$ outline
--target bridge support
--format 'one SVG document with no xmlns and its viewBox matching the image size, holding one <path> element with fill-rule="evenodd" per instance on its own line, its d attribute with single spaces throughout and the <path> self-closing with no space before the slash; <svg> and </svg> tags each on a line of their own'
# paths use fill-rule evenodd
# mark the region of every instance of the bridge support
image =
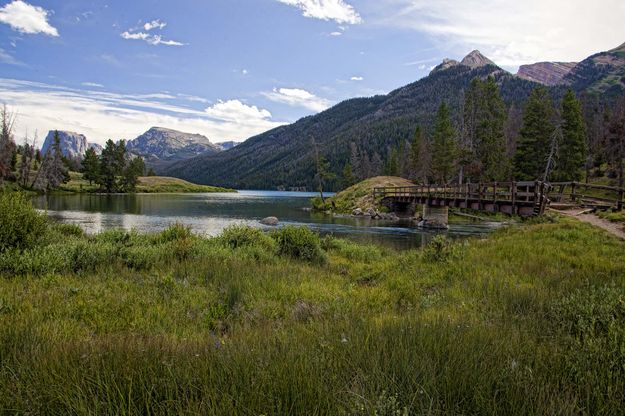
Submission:
<svg viewBox="0 0 625 416">
<path fill-rule="evenodd" d="M 448 229 L 448 218 L 449 208 L 446 206 L 435 206 L 424 204 L 423 209 L 422 220 L 418 223 L 419 227 L 427 228 L 440 229 Z"/>
</svg>

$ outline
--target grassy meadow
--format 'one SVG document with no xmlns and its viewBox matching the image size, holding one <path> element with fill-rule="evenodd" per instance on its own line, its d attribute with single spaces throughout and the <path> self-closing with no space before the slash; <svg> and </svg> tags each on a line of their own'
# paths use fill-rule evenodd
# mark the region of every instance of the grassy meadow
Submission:
<svg viewBox="0 0 625 416">
<path fill-rule="evenodd" d="M 25 197 L 7 193 L 0 196 L 0 414 L 149 414 L 264 415 L 547 414 L 622 414 L 625 392 L 625 244 L 601 231 L 573 220 L 553 218 L 544 223 L 524 224 L 502 229 L 487 237 L 453 242 L 438 237 L 425 249 L 400 252 L 319 236 L 304 228 L 286 227 L 269 234 L 243 226 L 229 228 L 219 237 L 203 238 L 176 224 L 156 235 L 112 230 L 88 237 L 78 227 L 52 223 L 31 210 Z"/>
</svg>

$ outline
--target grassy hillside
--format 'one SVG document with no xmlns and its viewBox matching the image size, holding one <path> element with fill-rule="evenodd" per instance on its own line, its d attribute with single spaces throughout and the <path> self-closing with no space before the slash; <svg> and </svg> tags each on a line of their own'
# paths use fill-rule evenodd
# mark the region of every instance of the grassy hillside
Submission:
<svg viewBox="0 0 625 416">
<path fill-rule="evenodd" d="M 290 228 L 272 236 L 247 228 L 230 229 L 220 238 L 201 238 L 178 226 L 152 235 L 112 231 L 89 237 L 73 226 L 43 225 L 21 206 L 12 206 L 0 197 L 0 230 L 22 230 L 18 241 L 20 250 L 0 245 L 0 409 L 17 414 L 348 414 L 353 415 L 440 414 L 620 414 L 625 397 L 625 262 L 625 244 L 598 230 L 572 220 L 503 229 L 490 236 L 451 244 L 440 238 L 423 250 L 398 252 L 328 238 L 322 240 L 305 230 Z"/>
<path fill-rule="evenodd" d="M 333 197 L 327 199 L 327 205 L 331 206 L 334 202 L 335 211 L 341 213 L 351 213 L 355 208 L 359 208 L 364 211 L 370 208 L 378 208 L 377 204 L 373 197 L 373 189 L 377 187 L 406 186 L 414 186 L 412 182 L 404 178 L 389 176 L 381 176 L 367 179 L 340 192 Z"/>
<path fill-rule="evenodd" d="M 140 177 L 137 185 L 136 192 L 141 193 L 202 193 L 225 192 L 234 192 L 234 190 L 224 188 L 205 185 L 199 185 L 177 178 L 157 176 Z M 93 184 L 90 185 L 88 181 L 83 179 L 83 174 L 76 172 L 70 172 L 71 179 L 68 183 L 61 186 L 60 190 L 67 192 L 98 192 L 99 189 L 97 185 Z"/>
</svg>

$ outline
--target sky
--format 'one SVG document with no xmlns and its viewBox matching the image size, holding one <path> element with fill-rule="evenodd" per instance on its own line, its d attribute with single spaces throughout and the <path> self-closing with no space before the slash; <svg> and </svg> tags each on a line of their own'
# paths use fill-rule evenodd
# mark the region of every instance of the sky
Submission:
<svg viewBox="0 0 625 416">
<path fill-rule="evenodd" d="M 506 69 L 515 73 L 519 65 L 543 61 L 579 61 L 594 53 L 611 49 L 625 42 L 625 0 L 535 0 L 515 1 L 487 0 L 305 0 L 0 0 L 0 101 L 17 114 L 16 141 L 38 133 L 40 146 L 49 129 L 68 130 L 85 134 L 90 142 L 102 143 L 108 139 L 133 139 L 154 125 L 207 136 L 212 141 L 241 140 L 318 112 L 351 97 L 381 95 L 426 76 L 444 58 L 460 59 L 475 48 Z"/>
</svg>

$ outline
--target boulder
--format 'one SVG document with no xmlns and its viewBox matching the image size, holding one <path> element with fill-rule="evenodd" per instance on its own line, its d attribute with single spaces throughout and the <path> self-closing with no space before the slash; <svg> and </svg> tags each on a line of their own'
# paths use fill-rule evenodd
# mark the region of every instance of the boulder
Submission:
<svg viewBox="0 0 625 416">
<path fill-rule="evenodd" d="M 450 228 L 447 224 L 443 224 L 435 221 L 429 220 L 422 220 L 418 223 L 417 227 L 426 229 L 445 230 Z"/>
<path fill-rule="evenodd" d="M 357 208 L 353 210 L 352 213 L 353 216 L 360 216 L 364 215 L 363 211 L 359 208 Z"/>
<path fill-rule="evenodd" d="M 377 213 L 375 209 L 373 208 L 368 208 L 365 213 L 368 216 L 372 218 L 375 218 L 377 215 Z"/>
<path fill-rule="evenodd" d="M 277 217 L 271 216 L 269 217 L 267 217 L 261 220 L 260 221 L 261 224 L 269 226 L 277 226 L 279 223 L 279 221 Z"/>
</svg>

